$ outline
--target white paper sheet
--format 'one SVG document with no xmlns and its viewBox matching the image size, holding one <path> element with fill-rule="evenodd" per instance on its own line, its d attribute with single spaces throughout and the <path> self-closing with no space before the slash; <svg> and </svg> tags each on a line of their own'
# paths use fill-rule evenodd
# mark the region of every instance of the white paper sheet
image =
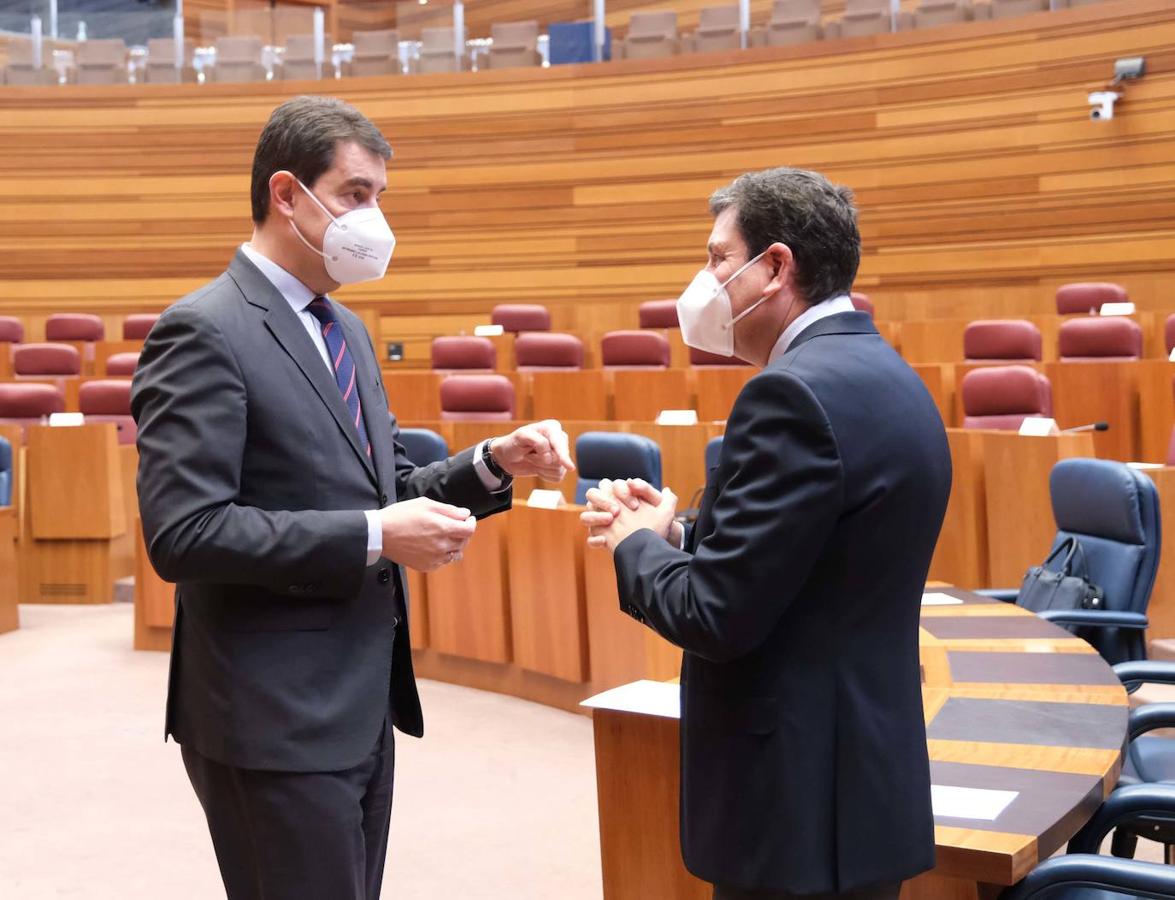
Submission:
<svg viewBox="0 0 1175 900">
<path fill-rule="evenodd" d="M 961 605 L 964 601 L 957 597 L 939 592 L 928 592 L 923 594 L 921 604 L 923 606 L 934 606 Z"/>
<path fill-rule="evenodd" d="M 932 807 L 935 816 L 993 821 L 1018 797 L 1018 792 L 939 785 L 932 785 Z"/>
<path fill-rule="evenodd" d="M 675 719 L 680 718 L 680 685 L 676 683 L 669 683 L 646 680 L 641 680 L 603 692 L 588 699 L 579 704 L 584 707 L 616 711 L 640 713 Z"/>
</svg>

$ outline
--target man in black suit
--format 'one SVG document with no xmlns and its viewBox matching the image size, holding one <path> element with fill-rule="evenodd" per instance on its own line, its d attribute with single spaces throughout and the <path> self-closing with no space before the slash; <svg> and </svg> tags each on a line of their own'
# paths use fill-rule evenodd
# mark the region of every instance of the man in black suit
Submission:
<svg viewBox="0 0 1175 900">
<path fill-rule="evenodd" d="M 920 379 L 879 336 L 868 314 L 855 311 L 848 295 L 859 263 L 859 237 L 851 194 L 809 171 L 777 169 L 743 175 L 713 196 L 709 262 L 677 303 L 686 343 L 760 365 L 730 411 L 719 465 L 709 476 L 697 523 L 685 529 L 674 520 L 676 496 L 639 482 L 605 482 L 589 495 L 589 541 L 613 552 L 622 609 L 685 650 L 682 669 L 682 850 L 689 870 L 716 885 L 715 898 L 896 898 L 902 881 L 934 866 L 934 841 L 918 650 L 919 601 L 947 504 L 952 472 L 942 420 Z"/>
<path fill-rule="evenodd" d="M 424 468 L 413 466 L 399 442 L 372 344 L 360 319 L 327 295 L 341 284 L 383 277 L 395 242 L 376 201 L 386 188 L 387 141 L 362 113 L 335 99 L 301 96 L 275 109 L 259 138 L 252 173 L 253 234 L 221 276 L 165 311 L 146 341 L 133 384 L 132 407 L 138 426 L 140 508 L 151 561 L 161 576 L 177 583 L 175 625 L 165 731 L 181 744 L 185 766 L 207 818 L 227 894 L 234 900 L 374 900 L 380 893 L 392 799 L 393 727 L 416 737 L 424 730 L 410 652 L 404 566 L 427 571 L 459 559 L 477 519 L 510 508 L 512 476 L 539 474 L 558 480 L 569 463 L 566 435 L 555 421 L 531 425 Z"/>
</svg>

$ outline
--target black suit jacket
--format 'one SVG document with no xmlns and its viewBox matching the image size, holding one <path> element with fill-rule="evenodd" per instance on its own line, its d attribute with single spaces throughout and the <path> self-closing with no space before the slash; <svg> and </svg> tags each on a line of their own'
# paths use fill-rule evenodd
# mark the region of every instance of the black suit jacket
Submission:
<svg viewBox="0 0 1175 900">
<path fill-rule="evenodd" d="M 732 886 L 806 893 L 841 891 L 910 877 L 933 866 L 934 844 L 918 647 L 920 599 L 949 495 L 952 469 L 942 421 L 921 380 L 878 335 L 866 313 L 843 313 L 819 320 L 801 333 L 787 352 L 748 382 L 730 414 L 719 466 L 710 475 L 697 522 L 682 552 L 646 529 L 625 538 L 614 553 L 622 608 L 685 650 L 682 674 L 682 846 L 686 866 L 700 878 Z"/>
<path fill-rule="evenodd" d="M 165 733 L 216 761 L 247 768 L 293 771 L 327 771 L 354 767 L 374 748 L 389 705 L 395 726 L 415 736 L 424 730 L 409 646 L 405 581 L 398 567 L 385 558 L 366 566 L 367 526 L 363 511 L 424 495 L 468 508 L 481 517 L 509 507 L 510 492 L 490 494 L 477 476 L 470 450 L 425 468 L 414 467 L 399 443 L 370 339 L 361 321 L 339 303 L 334 306 L 352 356 L 372 457 L 362 452 L 339 389 L 298 317 L 268 279 L 239 250 L 225 274 L 166 310 L 147 339 L 133 381 L 132 410 L 138 425 L 138 491 L 145 538 L 153 565 L 162 577 L 178 584 Z"/>
</svg>

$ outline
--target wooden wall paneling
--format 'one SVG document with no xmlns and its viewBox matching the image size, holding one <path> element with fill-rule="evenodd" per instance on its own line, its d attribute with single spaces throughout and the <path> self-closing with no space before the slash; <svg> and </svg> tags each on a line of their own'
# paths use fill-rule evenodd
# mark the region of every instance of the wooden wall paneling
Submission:
<svg viewBox="0 0 1175 900">
<path fill-rule="evenodd" d="M 932 561 L 928 578 L 967 589 L 990 587 L 985 482 L 984 433 L 952 427 L 947 433 L 953 470 L 951 493 L 944 522 Z"/>
<path fill-rule="evenodd" d="M 1066 429 L 1103 421 L 1109 423 L 1109 431 L 1094 434 L 1094 445 L 1097 457 L 1125 461 L 1139 460 L 1139 374 L 1137 362 L 1057 362 L 1044 365 L 1052 385 L 1054 414 L 1060 429 Z"/>
<path fill-rule="evenodd" d="M 1175 400 L 1172 395 L 1175 382 L 1175 364 L 1167 360 L 1152 359 L 1140 361 L 1137 365 L 1139 398 L 1139 460 L 1152 463 L 1167 463 L 1169 446 L 1175 421 Z"/>
<path fill-rule="evenodd" d="M 643 421 L 652 422 L 663 409 L 695 409 L 695 400 L 690 389 L 686 369 L 664 369 L 608 369 L 607 374 L 611 387 L 613 417 L 620 421 Z"/>
</svg>

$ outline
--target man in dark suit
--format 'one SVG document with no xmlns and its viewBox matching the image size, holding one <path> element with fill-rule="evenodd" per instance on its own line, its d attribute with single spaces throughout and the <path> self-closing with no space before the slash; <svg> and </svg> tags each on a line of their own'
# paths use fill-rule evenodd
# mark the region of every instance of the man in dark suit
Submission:
<svg viewBox="0 0 1175 900">
<path fill-rule="evenodd" d="M 134 378 L 132 406 L 138 427 L 140 509 L 151 561 L 161 576 L 177 583 L 175 627 L 165 731 L 180 743 L 187 772 L 206 814 L 227 894 L 235 900 L 371 900 L 379 896 L 390 819 L 394 757 L 392 727 L 419 737 L 424 727 L 412 667 L 403 565 L 428 571 L 459 558 L 479 518 L 510 508 L 512 476 L 538 474 L 558 480 L 569 465 L 566 436 L 555 421 L 529 426 L 424 468 L 414 467 L 399 442 L 371 342 L 360 319 L 327 295 L 342 283 L 382 278 L 395 242 L 376 201 L 386 188 L 387 141 L 361 113 L 337 100 L 302 96 L 275 109 L 258 142 L 252 176 L 253 235 L 218 278 L 167 309 L 148 337 Z"/>
<path fill-rule="evenodd" d="M 685 342 L 759 365 L 730 412 L 719 465 L 710 473 L 697 522 L 687 530 L 674 521 L 676 496 L 638 482 L 605 482 L 589 496 L 589 542 L 613 551 L 622 609 L 684 649 L 682 673 L 682 849 L 689 870 L 716 885 L 715 898 L 897 898 L 901 881 L 933 867 L 934 839 L 920 679 L 918 628 L 922 590 L 946 508 L 952 474 L 943 423 L 921 380 L 879 336 L 868 314 L 855 311 L 848 295 L 859 263 L 859 238 L 851 195 L 813 172 L 779 169 L 745 174 L 710 199 L 715 221 L 709 244 L 709 263 L 678 301 Z"/>
</svg>

